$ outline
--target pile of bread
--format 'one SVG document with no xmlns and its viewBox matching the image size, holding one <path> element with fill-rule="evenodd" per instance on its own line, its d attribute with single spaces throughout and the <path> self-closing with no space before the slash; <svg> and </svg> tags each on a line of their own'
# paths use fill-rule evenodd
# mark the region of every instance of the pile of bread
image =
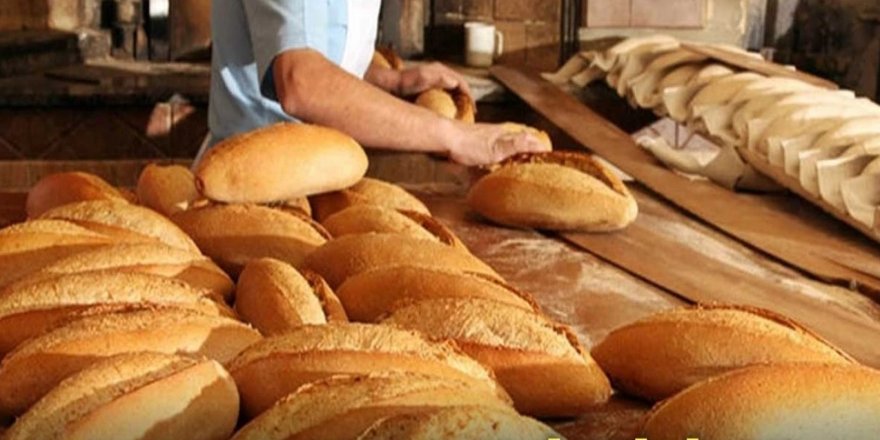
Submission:
<svg viewBox="0 0 880 440">
<path fill-rule="evenodd" d="M 880 106 L 865 98 L 857 98 L 852 91 L 829 89 L 791 77 L 773 77 L 741 69 L 682 46 L 679 40 L 662 35 L 627 39 L 604 51 L 584 53 L 574 58 L 556 74 L 547 76 L 552 80 L 583 86 L 594 80 L 602 78 L 633 106 L 652 110 L 657 114 L 687 125 L 721 145 L 736 151 L 747 151 L 779 170 L 783 186 L 794 185 L 821 201 L 841 215 L 850 217 L 869 228 L 878 229 L 880 218 L 877 213 L 880 202 Z M 713 49 L 761 59 L 758 55 L 727 46 L 713 46 Z"/>
<path fill-rule="evenodd" d="M 226 141 L 214 148 L 193 174 L 184 167 L 148 166 L 132 196 L 87 173 L 63 173 L 43 179 L 28 196 L 29 220 L 0 231 L 0 426 L 10 423 L 2 439 L 65 438 L 112 439 L 178 438 L 195 439 L 546 439 L 563 437 L 536 419 L 574 417 L 607 401 L 613 389 L 652 401 L 671 397 L 651 411 L 642 430 L 653 438 L 677 438 L 700 433 L 706 438 L 769 438 L 745 433 L 786 432 L 811 435 L 833 426 L 836 435 L 880 431 L 880 373 L 860 365 L 824 341 L 783 318 L 736 308 L 697 308 L 670 311 L 620 329 L 595 348 L 591 357 L 568 328 L 549 319 L 529 296 L 514 289 L 432 216 L 423 203 L 396 185 L 365 178 L 365 154 L 353 140 L 331 130 L 304 125 L 279 125 Z"/>
</svg>

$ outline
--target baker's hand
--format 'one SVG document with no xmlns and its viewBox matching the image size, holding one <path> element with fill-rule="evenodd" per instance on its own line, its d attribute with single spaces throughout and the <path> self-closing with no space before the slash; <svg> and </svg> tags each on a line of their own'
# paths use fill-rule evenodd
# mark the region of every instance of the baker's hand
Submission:
<svg viewBox="0 0 880 440">
<path fill-rule="evenodd" d="M 461 74 L 440 63 L 434 62 L 433 63 L 423 64 L 406 69 L 400 72 L 399 80 L 397 90 L 398 95 L 403 96 L 410 96 L 418 94 L 432 88 L 439 88 L 447 90 L 453 90 L 457 89 L 465 93 L 470 96 L 471 92 L 467 82 Z"/>
<path fill-rule="evenodd" d="M 462 131 L 462 137 L 450 148 L 449 157 L 454 162 L 468 166 L 477 166 L 494 164 L 516 154 L 528 152 L 539 152 L 550 151 L 551 147 L 534 135 L 526 132 L 512 133 L 502 125 L 494 124 L 463 124 L 459 127 Z"/>
</svg>

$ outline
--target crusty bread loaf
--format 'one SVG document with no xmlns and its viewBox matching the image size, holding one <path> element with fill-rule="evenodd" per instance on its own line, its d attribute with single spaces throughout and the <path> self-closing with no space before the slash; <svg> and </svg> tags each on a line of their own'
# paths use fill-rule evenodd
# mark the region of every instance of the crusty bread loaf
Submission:
<svg viewBox="0 0 880 440">
<path fill-rule="evenodd" d="M 491 373 L 478 363 L 457 351 L 455 347 L 447 343 L 432 343 L 416 333 L 385 326 L 341 323 L 332 323 L 324 325 L 300 327 L 283 335 L 268 338 L 248 348 L 229 365 L 229 369 L 235 379 L 242 397 L 243 410 L 246 415 L 252 417 L 260 414 L 277 401 L 306 383 L 339 374 L 363 374 L 380 371 L 407 371 L 468 382 L 472 386 L 486 388 L 504 395 Z"/>
<path fill-rule="evenodd" d="M 561 435 L 548 426 L 536 420 L 519 415 L 514 411 L 497 408 L 488 408 L 481 406 L 454 406 L 435 409 L 423 412 L 402 414 L 389 417 L 379 421 L 357 439 L 360 440 L 430 440 L 445 439 L 468 440 L 533 440 L 564 439 Z"/>
<path fill-rule="evenodd" d="M 166 218 L 152 210 L 147 208 L 127 203 L 123 204 L 111 201 L 89 201 L 65 205 L 43 213 L 40 218 L 66 220 L 103 234 L 119 238 L 126 241 L 130 241 L 129 237 L 133 234 L 152 238 L 173 247 L 192 252 L 198 253 L 199 249 L 190 237 L 183 231 Z"/>
<path fill-rule="evenodd" d="M 28 193 L 26 204 L 26 211 L 29 218 L 36 218 L 51 209 L 71 203 L 93 200 L 106 200 L 126 203 L 130 201 L 126 196 L 101 178 L 92 174 L 80 172 L 63 172 L 49 175 L 43 178 L 34 185 Z"/>
<path fill-rule="evenodd" d="M 24 285 L 14 285 L 0 291 L 0 358 L 24 341 L 44 333 L 56 325 L 77 315 L 98 310 L 104 313 L 139 309 L 168 307 L 188 309 L 206 314 L 232 316 L 231 309 L 206 297 L 210 292 L 199 290 L 183 282 L 153 275 L 110 271 L 97 271 L 64 275 Z"/>
<path fill-rule="evenodd" d="M 186 209 L 200 197 L 195 185 L 195 177 L 188 168 L 178 165 L 165 166 L 154 164 L 149 164 L 144 168 L 139 177 L 136 190 L 139 203 L 167 216 Z"/>
<path fill-rule="evenodd" d="M 880 374 L 877 370 L 855 365 L 802 364 L 796 365 L 755 366 L 738 370 L 699 383 L 655 407 L 648 416 L 641 432 L 645 437 L 653 439 L 673 439 L 686 438 L 760 440 L 771 439 L 791 439 L 814 440 L 839 439 L 854 440 L 875 438 L 880 429 Z"/>
<path fill-rule="evenodd" d="M 333 214 L 356 204 L 365 204 L 382 206 L 394 209 L 419 212 L 426 215 L 430 215 L 428 208 L 417 198 L 402 188 L 394 184 L 371 178 L 364 178 L 350 188 L 311 197 L 310 201 L 314 212 L 314 216 L 317 220 L 322 222 Z"/>
<path fill-rule="evenodd" d="M 151 243 L 129 243 L 100 246 L 94 249 L 74 253 L 53 261 L 43 267 L 32 267 L 26 276 L 17 279 L 14 284 L 26 284 L 60 275 L 106 270 L 146 273 L 181 280 L 197 288 L 212 291 L 218 298 L 231 299 L 233 287 L 232 280 L 207 257 L 167 246 L 157 242 Z"/>
<path fill-rule="evenodd" d="M 506 131 L 511 134 L 527 133 L 536 137 L 549 149 L 553 149 L 552 141 L 549 135 L 543 131 L 523 124 L 507 122 L 502 125 Z"/>
<path fill-rule="evenodd" d="M 500 383 L 513 399 L 515 407 L 522 413 L 538 417 L 566 417 L 579 415 L 589 408 L 605 402 L 611 394 L 611 388 L 607 377 L 567 328 L 553 323 L 535 312 L 490 300 L 470 298 L 440 298 L 419 301 L 396 309 L 382 323 L 419 331 L 432 338 L 441 340 L 452 339 L 469 355 L 494 371 Z"/>
<path fill-rule="evenodd" d="M 634 221 L 638 212 L 637 203 L 624 184 L 611 172 L 586 154 L 555 152 L 519 155 L 505 162 L 495 171 L 479 180 L 471 189 L 468 196 L 468 203 L 475 211 L 500 224 L 517 227 L 529 227 L 553 230 L 576 230 L 593 232 L 612 231 L 622 229 Z"/>
<path fill-rule="evenodd" d="M 253 260 L 247 264 L 238 279 L 235 308 L 242 318 L 252 324 L 264 335 L 277 335 L 306 324 L 325 324 L 332 321 L 347 321 L 346 313 L 337 297 L 323 279 L 318 275 L 307 272 L 302 274 L 288 264 L 278 260 L 266 258 Z"/>
<path fill-rule="evenodd" d="M 330 216 L 324 220 L 323 225 L 333 237 L 340 237 L 346 235 L 369 233 L 393 233 L 409 235 L 415 238 L 433 240 L 452 246 L 466 249 L 464 245 L 455 235 L 452 231 L 433 217 L 414 211 L 397 210 L 377 205 L 358 204 L 349 207 Z"/>
<path fill-rule="evenodd" d="M 286 201 L 281 203 L 273 207 L 279 208 L 285 210 L 297 210 L 301 213 L 308 217 L 312 217 L 312 211 L 311 206 L 307 197 L 302 197 Z"/>
<path fill-rule="evenodd" d="M 239 407 L 238 394 L 232 379 L 218 362 L 210 360 L 195 360 L 183 357 L 153 353 L 136 353 L 116 356 L 98 363 L 63 381 L 17 421 L 4 438 L 8 440 L 23 440 L 38 439 L 51 440 L 72 439 L 111 440 L 163 438 L 171 439 L 178 438 L 206 440 L 225 440 L 231 435 L 236 425 Z"/>
<path fill-rule="evenodd" d="M 507 402 L 486 389 L 476 388 L 466 382 L 406 372 L 389 372 L 358 376 L 338 376 L 305 385 L 270 408 L 236 434 L 234 440 L 293 440 L 297 439 L 310 440 L 354 439 L 378 420 L 391 416 L 422 412 L 437 408 L 458 405 L 470 405 L 514 412 Z"/>
<path fill-rule="evenodd" d="M 215 205 L 186 211 L 173 215 L 171 219 L 194 239 L 204 253 L 210 257 L 228 272 L 237 275 L 248 261 L 260 258 L 274 258 L 299 267 L 306 255 L 326 242 L 329 236 L 322 228 L 306 217 L 295 213 L 258 205 Z"/>
<path fill-rule="evenodd" d="M 851 358 L 814 334 L 788 319 L 767 311 L 740 307 L 702 307 L 675 309 L 659 313 L 613 331 L 605 340 L 594 348 L 593 356 L 611 378 L 618 389 L 632 395 L 656 401 L 669 397 L 693 384 L 728 371 L 754 364 L 802 362 L 837 363 L 852 363 Z"/>
<path fill-rule="evenodd" d="M 351 137 L 334 129 L 298 123 L 279 123 L 224 140 L 210 150 L 196 167 L 196 186 L 203 195 L 212 200 L 230 203 L 268 203 L 339 190 L 353 185 L 365 175 L 368 163 L 366 154 L 361 146 Z"/>
<path fill-rule="evenodd" d="M 493 278 L 481 274 L 442 269 L 426 266 L 404 265 L 400 266 L 383 267 L 363 272 L 347 279 L 338 289 L 337 294 L 352 321 L 374 322 L 382 315 L 391 311 L 408 301 L 412 302 L 425 299 L 442 298 L 481 298 L 493 300 L 526 310 L 536 310 L 537 306 L 531 298 L 508 285 Z"/>
<path fill-rule="evenodd" d="M 222 363 L 229 361 L 245 348 L 262 338 L 259 333 L 246 325 L 227 317 L 213 316 L 182 309 L 161 309 L 88 316 L 56 328 L 49 332 L 25 342 L 5 357 L 0 365 L 0 416 L 20 415 L 61 381 L 102 359 L 123 353 L 149 351 L 211 358 Z"/>
<path fill-rule="evenodd" d="M 371 269 L 405 264 L 420 265 L 444 269 L 467 271 L 484 274 L 500 280 L 500 276 L 487 265 L 467 252 L 429 240 L 422 240 L 403 235 L 370 233 L 366 234 L 345 236 L 331 241 L 316 250 L 305 259 L 304 267 L 320 274 L 335 289 L 350 277 Z"/>
<path fill-rule="evenodd" d="M 449 91 L 437 88 L 432 88 L 418 95 L 415 101 L 416 105 L 420 106 L 433 111 L 443 117 L 469 123 L 475 123 L 475 105 L 472 98 L 461 90 Z"/>
</svg>

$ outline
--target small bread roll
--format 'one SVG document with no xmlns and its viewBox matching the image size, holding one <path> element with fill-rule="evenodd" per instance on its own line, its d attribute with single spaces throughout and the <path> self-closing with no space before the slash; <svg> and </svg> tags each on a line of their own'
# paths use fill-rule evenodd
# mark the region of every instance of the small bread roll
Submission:
<svg viewBox="0 0 880 440">
<path fill-rule="evenodd" d="M 791 439 L 814 440 L 837 439 L 853 440 L 875 438 L 880 428 L 880 372 L 866 367 L 853 365 L 799 364 L 792 365 L 755 366 L 737 370 L 699 383 L 655 407 L 648 416 L 640 435 L 653 439 L 673 439 L 686 438 L 759 440 L 772 439 Z"/>
<path fill-rule="evenodd" d="M 64 172 L 49 175 L 43 178 L 32 187 L 28 194 L 26 202 L 26 211 L 29 218 L 35 218 L 40 216 L 45 212 L 63 205 L 90 200 L 101 200 L 128 203 L 129 199 L 117 189 L 98 176 L 92 174 L 80 172 Z"/>
<path fill-rule="evenodd" d="M 550 149 L 553 150 L 553 142 L 547 132 L 538 129 L 533 127 L 529 127 L 528 125 L 518 124 L 514 122 L 505 122 L 503 125 L 505 131 L 511 134 L 527 133 L 535 137 Z"/>
<path fill-rule="evenodd" d="M 306 255 L 325 243 L 330 236 L 321 227 L 308 218 L 290 211 L 285 211 L 257 205 L 214 205 L 207 207 L 185 211 L 172 216 L 172 220 L 193 238 L 205 254 L 209 256 L 228 272 L 236 276 L 248 261 L 260 258 L 275 258 L 299 268 Z"/>
<path fill-rule="evenodd" d="M 0 366 L 0 416 L 17 416 L 21 414 L 64 379 L 103 359 L 122 353 L 148 351 L 210 358 L 222 363 L 228 362 L 244 349 L 261 339 L 259 333 L 246 325 L 226 317 L 212 316 L 181 309 L 163 309 L 89 316 L 66 324 L 22 344 L 5 358 Z"/>
<path fill-rule="evenodd" d="M 493 370 L 499 382 L 512 397 L 516 408 L 521 413 L 537 417 L 566 417 L 575 416 L 608 400 L 612 391 L 608 379 L 602 371 L 567 328 L 554 324 L 536 312 L 485 299 L 463 298 L 440 298 L 421 301 L 396 309 L 381 323 L 419 331 L 432 338 L 440 340 L 453 339 L 464 352 Z"/>
<path fill-rule="evenodd" d="M 468 382 L 472 387 L 507 396 L 486 368 L 461 353 L 450 343 L 431 343 L 419 334 L 386 326 L 340 323 L 331 323 L 326 325 L 300 327 L 283 335 L 269 338 L 248 348 L 228 366 L 237 384 L 242 397 L 243 411 L 249 418 L 259 415 L 280 399 L 307 383 L 340 374 L 364 374 L 380 371 L 405 371 Z"/>
<path fill-rule="evenodd" d="M 321 277 L 313 273 L 307 272 L 301 273 L 288 264 L 277 260 L 266 258 L 251 261 L 246 265 L 239 278 L 236 293 L 235 310 L 263 334 L 269 336 L 283 333 L 303 325 L 347 321 L 346 313 L 337 297 Z"/>
<path fill-rule="evenodd" d="M 200 197 L 195 185 L 195 178 L 193 174 L 188 168 L 178 165 L 163 166 L 155 164 L 149 164 L 144 168 L 139 177 L 136 190 L 138 199 L 141 204 L 154 210 L 167 217 L 175 213 L 186 209 Z"/>
<path fill-rule="evenodd" d="M 64 275 L 24 285 L 15 285 L 0 292 L 0 358 L 24 341 L 44 333 L 54 326 L 79 314 L 98 310 L 103 313 L 140 309 L 171 307 L 193 310 L 204 314 L 231 316 L 231 309 L 207 298 L 210 292 L 199 290 L 183 282 L 154 275 L 108 271 L 97 271 Z"/>
<path fill-rule="evenodd" d="M 319 222 L 323 222 L 331 215 L 356 204 L 365 204 L 381 206 L 400 210 L 413 211 L 430 216 L 430 211 L 420 200 L 397 185 L 371 178 L 364 178 L 352 187 L 339 191 L 318 195 L 310 198 L 315 217 Z"/>
<path fill-rule="evenodd" d="M 508 285 L 493 278 L 481 274 L 424 266 L 405 265 L 401 266 L 382 267 L 363 272 L 347 279 L 336 291 L 352 321 L 375 322 L 381 315 L 391 312 L 404 303 L 436 298 L 480 298 L 492 300 L 525 310 L 537 310 L 537 306 L 531 298 Z"/>
<path fill-rule="evenodd" d="M 437 88 L 432 88 L 418 95 L 415 101 L 415 104 L 430 110 L 446 118 L 469 123 L 475 123 L 475 105 L 472 98 L 468 95 L 458 90 L 450 91 Z"/>
<path fill-rule="evenodd" d="M 764 310 L 740 307 L 719 306 L 675 309 L 659 313 L 613 331 L 607 338 L 593 349 L 593 357 L 612 379 L 618 389 L 632 395 L 654 401 L 665 399 L 696 383 L 732 370 L 756 364 L 806 362 L 850 364 L 854 362 L 851 358 L 813 333 L 788 319 Z"/>
<path fill-rule="evenodd" d="M 530 440 L 565 439 L 548 426 L 534 419 L 522 416 L 508 409 L 494 408 L 487 408 L 483 406 L 455 406 L 435 409 L 428 411 L 396 415 L 379 421 L 357 439 L 360 440 L 433 440 L 446 438 L 460 440 Z"/>
<path fill-rule="evenodd" d="M 48 278 L 66 274 L 111 270 L 151 274 L 181 280 L 199 289 L 212 291 L 216 297 L 229 300 L 232 294 L 233 286 L 232 280 L 208 258 L 199 254 L 195 254 L 154 242 L 154 243 L 117 244 L 101 246 L 92 250 L 76 253 L 55 261 L 41 268 L 35 267 L 27 275 L 16 280 L 14 284 L 27 284 Z"/>
<path fill-rule="evenodd" d="M 392 233 L 409 235 L 415 238 L 438 241 L 445 244 L 463 249 L 467 249 L 464 245 L 455 235 L 452 231 L 434 218 L 414 211 L 403 211 L 376 205 L 358 204 L 349 207 L 330 216 L 323 222 L 324 226 L 333 237 L 339 237 L 347 235 L 370 233 Z"/>
<path fill-rule="evenodd" d="M 224 440 L 231 436 L 237 421 L 239 409 L 238 393 L 230 376 L 218 362 L 210 360 L 195 360 L 183 357 L 151 353 L 139 353 L 116 356 L 98 363 L 63 381 L 15 423 L 4 438 L 10 440 L 49 439 L 134 440 L 153 438 L 182 438 L 204 440 Z"/>
<path fill-rule="evenodd" d="M 509 226 L 556 230 L 576 230 L 592 232 L 614 231 L 624 228 L 634 221 L 638 212 L 637 203 L 621 180 L 589 155 L 574 153 L 553 152 L 520 155 L 506 161 L 495 171 L 479 180 L 471 189 L 468 198 L 469 205 L 480 214 L 498 223 Z"/>
<path fill-rule="evenodd" d="M 197 189 L 206 197 L 212 200 L 229 203 L 267 203 L 298 198 L 338 190 L 354 185 L 365 175 L 368 163 L 366 154 L 361 146 L 351 137 L 334 129 L 298 123 L 280 123 L 226 139 L 210 149 L 195 169 Z"/>
<path fill-rule="evenodd" d="M 234 440 L 296 440 L 327 440 L 356 438 L 374 423 L 386 417 L 417 413 L 451 406 L 464 405 L 501 410 L 516 414 L 507 402 L 486 389 L 476 388 L 466 382 L 408 372 L 388 372 L 359 376 L 338 376 L 305 385 L 276 404 L 247 425 L 235 435 Z"/>
<path fill-rule="evenodd" d="M 167 245 L 190 252 L 199 253 L 199 249 L 193 241 L 187 234 L 166 218 L 150 209 L 132 204 L 122 204 L 112 201 L 89 201 L 78 203 L 70 204 L 48 211 L 41 215 L 41 219 L 52 219 L 65 220 L 106 235 L 126 241 L 136 240 L 138 236 L 153 238 Z"/>
<path fill-rule="evenodd" d="M 309 255 L 304 262 L 304 267 L 320 274 L 334 289 L 338 287 L 348 278 L 371 269 L 407 264 L 480 273 L 501 280 L 500 276 L 487 265 L 467 252 L 430 240 L 423 240 L 399 234 L 371 234 L 351 235 L 332 240 Z"/>
</svg>

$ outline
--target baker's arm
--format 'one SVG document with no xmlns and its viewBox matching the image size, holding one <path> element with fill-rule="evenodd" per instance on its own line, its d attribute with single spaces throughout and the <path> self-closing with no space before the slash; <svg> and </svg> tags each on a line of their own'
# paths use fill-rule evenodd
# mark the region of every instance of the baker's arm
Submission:
<svg viewBox="0 0 880 440">
<path fill-rule="evenodd" d="M 467 165 L 478 165 L 494 163 L 519 152 L 545 150 L 543 144 L 535 137 L 525 134 L 510 135 L 500 125 L 478 124 L 466 124 L 441 117 L 430 111 L 403 101 L 348 73 L 331 62 L 318 52 L 310 49 L 296 49 L 283 52 L 276 56 L 272 67 L 276 96 L 285 112 L 298 119 L 335 128 L 347 133 L 364 145 L 400 150 L 447 154 L 452 160 Z"/>
</svg>

